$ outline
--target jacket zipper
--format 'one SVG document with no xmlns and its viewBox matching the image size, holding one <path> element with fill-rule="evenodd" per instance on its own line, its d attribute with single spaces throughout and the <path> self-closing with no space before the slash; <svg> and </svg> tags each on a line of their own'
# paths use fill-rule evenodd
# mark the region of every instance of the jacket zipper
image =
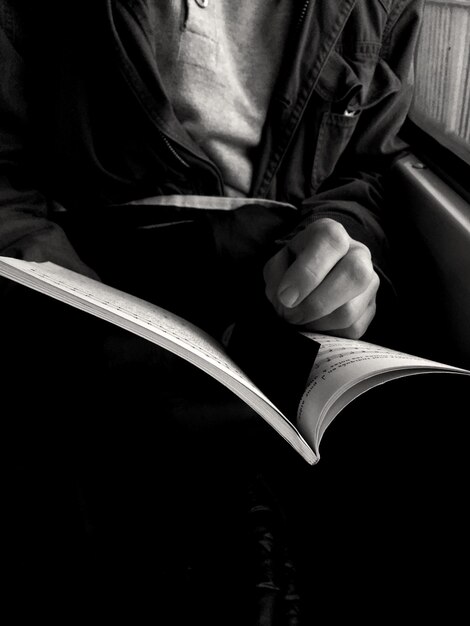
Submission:
<svg viewBox="0 0 470 626">
<path fill-rule="evenodd" d="M 178 162 L 182 166 L 187 169 L 191 169 L 191 166 L 179 153 L 165 133 L 156 127 L 157 131 L 165 146 L 169 152 Z M 218 181 L 219 188 L 222 190 L 224 189 L 224 185 L 222 177 L 216 165 L 208 160 L 203 160 L 214 172 Z M 199 156 L 194 158 L 196 158 L 202 161 Z"/>
<path fill-rule="evenodd" d="M 127 66 L 127 62 L 122 63 L 122 59 L 126 60 L 124 52 L 119 45 L 119 51 L 121 58 L 121 70 L 125 80 L 130 86 L 135 96 L 140 103 L 147 116 L 158 133 L 167 150 L 178 163 L 186 169 L 191 169 L 191 165 L 179 154 L 177 149 L 172 145 L 172 141 L 168 137 L 158 126 L 154 118 L 143 101 L 140 93 L 141 89 L 138 87 L 135 72 L 130 73 L 124 70 L 122 65 Z M 209 161 L 195 155 L 200 161 L 204 161 L 213 171 L 218 181 L 219 190 L 224 190 L 224 185 L 222 176 L 216 165 Z M 107 10 L 109 14 L 109 20 L 112 25 L 113 21 L 111 3 L 107 2 L 108 6 Z M 117 33 L 111 32 L 113 39 L 117 39 Z"/>
<path fill-rule="evenodd" d="M 158 130 L 159 134 L 163 141 L 165 145 L 170 152 L 177 161 L 186 168 L 190 168 L 190 165 L 184 160 L 173 146 L 167 136 L 159 129 Z M 296 30 L 298 31 L 301 27 L 310 4 L 310 0 L 305 0 L 297 23 Z M 218 175 L 219 180 L 221 181 L 220 175 Z"/>
<path fill-rule="evenodd" d="M 305 0 L 292 33 L 291 38 L 291 44 L 294 40 L 294 38 L 298 35 L 300 31 L 304 21 L 310 4 L 310 0 Z M 264 196 L 269 188 L 270 183 L 266 186 L 265 182 L 262 181 L 258 188 L 259 193 L 262 189 Z M 275 170 L 276 172 L 280 165 L 280 160 L 277 166 L 276 166 Z M 273 178 L 275 174 L 274 172 L 270 179 L 271 182 Z M 285 100 L 281 96 L 280 101 Z M 294 134 L 292 132 L 291 136 Z M 296 126 L 298 126 L 298 122 Z"/>
<path fill-rule="evenodd" d="M 172 145 L 168 138 L 161 130 L 157 128 L 159 135 L 166 147 L 175 159 L 182 165 L 186 168 L 190 168 L 190 166 L 180 155 Z"/>
<path fill-rule="evenodd" d="M 306 0 L 304 3 L 303 7 L 300 14 L 297 25 L 297 30 L 301 27 L 310 3 L 310 0 Z"/>
</svg>

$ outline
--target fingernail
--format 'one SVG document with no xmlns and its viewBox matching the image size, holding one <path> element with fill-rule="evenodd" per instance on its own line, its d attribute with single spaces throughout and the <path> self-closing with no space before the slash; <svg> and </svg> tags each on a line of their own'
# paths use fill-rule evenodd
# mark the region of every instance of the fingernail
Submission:
<svg viewBox="0 0 470 626">
<path fill-rule="evenodd" d="M 278 297 L 280 301 L 284 306 L 288 308 L 292 308 L 296 304 L 299 299 L 299 291 L 295 287 L 289 286 L 281 291 Z"/>
</svg>

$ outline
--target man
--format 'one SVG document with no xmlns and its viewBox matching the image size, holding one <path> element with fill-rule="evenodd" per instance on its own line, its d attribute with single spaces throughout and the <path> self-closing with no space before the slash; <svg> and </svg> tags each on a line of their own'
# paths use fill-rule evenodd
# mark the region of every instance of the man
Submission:
<svg viewBox="0 0 470 626">
<path fill-rule="evenodd" d="M 338 2 L 277 0 L 238 3 L 209 0 L 84 0 L 80 3 L 46 2 L 38 5 L 1 0 L 1 118 L 0 254 L 31 260 L 55 262 L 171 308 L 221 337 L 228 325 L 268 301 L 276 314 L 294 326 L 355 338 L 372 337 L 381 329 L 393 291 L 387 261 L 385 177 L 405 146 L 398 136 L 412 97 L 412 61 L 419 25 L 421 2 L 413 0 L 342 0 Z M 12 442 L 22 441 L 22 456 L 54 481 L 58 465 L 66 466 L 73 448 L 85 485 L 86 514 L 109 573 L 119 560 L 112 543 L 124 528 L 132 528 L 122 548 L 126 556 L 139 524 L 145 528 L 138 540 L 140 559 L 159 515 L 164 528 L 149 551 L 153 558 L 165 542 L 167 508 L 188 501 L 175 496 L 174 486 L 214 476 L 214 459 L 221 463 L 220 480 L 240 479 L 239 440 L 246 441 L 246 467 L 263 454 L 259 444 L 270 437 L 239 402 L 222 430 L 210 414 L 229 414 L 230 399 L 198 374 L 145 344 L 3 281 L 3 333 L 9 365 L 9 392 L 18 388 L 18 374 L 28 368 L 30 385 L 49 412 L 40 425 L 33 419 L 32 394 L 15 405 L 20 414 Z M 51 456 L 38 462 L 31 433 L 36 433 Z M 214 441 L 233 442 L 226 460 L 214 453 Z M 183 462 L 172 442 L 176 432 L 190 461 Z M 168 548 L 175 560 L 194 544 Z M 158 412 L 158 427 L 147 417 L 149 404 Z M 174 383 L 194 379 L 188 394 Z M 273 442 L 274 458 L 290 457 Z M 190 532 L 179 516 L 181 535 Z M 199 479 L 187 478 L 190 466 Z M 160 508 L 152 488 L 157 484 Z"/>
<path fill-rule="evenodd" d="M 379 274 L 386 280 L 383 257 L 385 240 L 380 224 L 383 211 L 381 178 L 404 146 L 397 137 L 411 98 L 410 70 L 418 20 L 416 3 L 379 3 L 365 9 L 362 3 L 348 2 L 329 7 L 297 6 L 290 2 L 254 3 L 261 6 L 218 8 L 218 3 L 176 2 L 162 8 L 151 2 L 94 3 L 75 14 L 52 2 L 36 16 L 11 6 L 4 2 L 4 120 L 4 170 L 10 179 L 2 198 L 2 253 L 40 260 L 51 260 L 88 273 L 55 222 L 57 204 L 77 217 L 109 218 L 110 206 L 150 196 L 181 194 L 246 196 L 287 202 L 298 208 L 294 217 L 287 210 L 274 233 L 290 240 L 265 266 L 267 294 L 277 311 L 292 323 L 359 338 L 373 319 Z M 58 28 L 52 28 L 47 10 L 57 16 Z M 26 141 L 26 129 L 34 129 L 34 143 Z M 264 227 L 266 240 L 272 234 Z"/>
</svg>

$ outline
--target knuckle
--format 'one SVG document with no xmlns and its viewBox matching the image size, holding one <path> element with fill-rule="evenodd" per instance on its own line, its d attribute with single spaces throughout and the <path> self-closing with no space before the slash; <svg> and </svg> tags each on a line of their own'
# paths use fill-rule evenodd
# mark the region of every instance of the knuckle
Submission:
<svg viewBox="0 0 470 626">
<path fill-rule="evenodd" d="M 375 315 L 376 310 L 375 303 L 371 303 L 369 307 L 368 313 L 352 323 L 347 328 L 345 332 L 347 332 L 347 337 L 353 339 L 360 339 L 364 335 L 368 328 Z"/>
<path fill-rule="evenodd" d="M 357 307 L 353 301 L 350 301 L 343 305 L 339 317 L 339 322 L 341 326 L 345 328 L 354 326 L 358 317 L 358 312 Z"/>
<path fill-rule="evenodd" d="M 330 246 L 336 250 L 344 254 L 349 249 L 350 241 L 349 235 L 343 225 L 333 219 L 325 218 L 321 223 L 321 228 L 325 237 L 327 238 Z"/>
<path fill-rule="evenodd" d="M 372 257 L 369 247 L 362 243 L 363 242 L 357 241 L 355 240 L 352 245 L 351 247 L 358 250 L 362 251 L 363 255 L 364 254 L 370 261 Z"/>
<path fill-rule="evenodd" d="M 374 274 L 372 280 L 372 284 L 374 291 L 374 293 L 377 293 L 381 283 L 379 275 L 374 271 Z"/>
<path fill-rule="evenodd" d="M 365 331 L 366 330 L 362 328 L 362 324 L 353 324 L 353 325 L 347 328 L 344 332 L 344 336 L 350 339 L 354 339 L 356 340 L 361 338 Z"/>
<path fill-rule="evenodd" d="M 316 295 L 314 298 L 310 298 L 307 303 L 306 308 L 305 317 L 311 320 L 318 320 L 324 317 L 329 311 L 328 302 L 327 298 Z"/>
<path fill-rule="evenodd" d="M 316 285 L 320 284 L 321 280 L 321 276 L 316 267 L 311 263 L 305 262 L 301 269 L 304 276 L 306 280 L 307 278 L 308 283 L 312 285 Z"/>
<path fill-rule="evenodd" d="M 362 248 L 355 248 L 348 256 L 348 271 L 350 280 L 355 284 L 360 285 L 368 285 L 373 279 L 374 272 L 370 257 Z"/>
</svg>

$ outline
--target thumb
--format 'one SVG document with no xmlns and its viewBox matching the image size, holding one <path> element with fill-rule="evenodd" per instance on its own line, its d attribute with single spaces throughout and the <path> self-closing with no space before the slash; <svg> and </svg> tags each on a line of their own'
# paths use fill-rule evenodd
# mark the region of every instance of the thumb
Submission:
<svg viewBox="0 0 470 626">
<path fill-rule="evenodd" d="M 277 295 L 279 286 L 292 260 L 292 254 L 287 247 L 284 247 L 264 265 L 263 275 L 265 282 L 265 292 L 268 299 L 275 307 L 279 305 L 279 303 Z"/>
</svg>

